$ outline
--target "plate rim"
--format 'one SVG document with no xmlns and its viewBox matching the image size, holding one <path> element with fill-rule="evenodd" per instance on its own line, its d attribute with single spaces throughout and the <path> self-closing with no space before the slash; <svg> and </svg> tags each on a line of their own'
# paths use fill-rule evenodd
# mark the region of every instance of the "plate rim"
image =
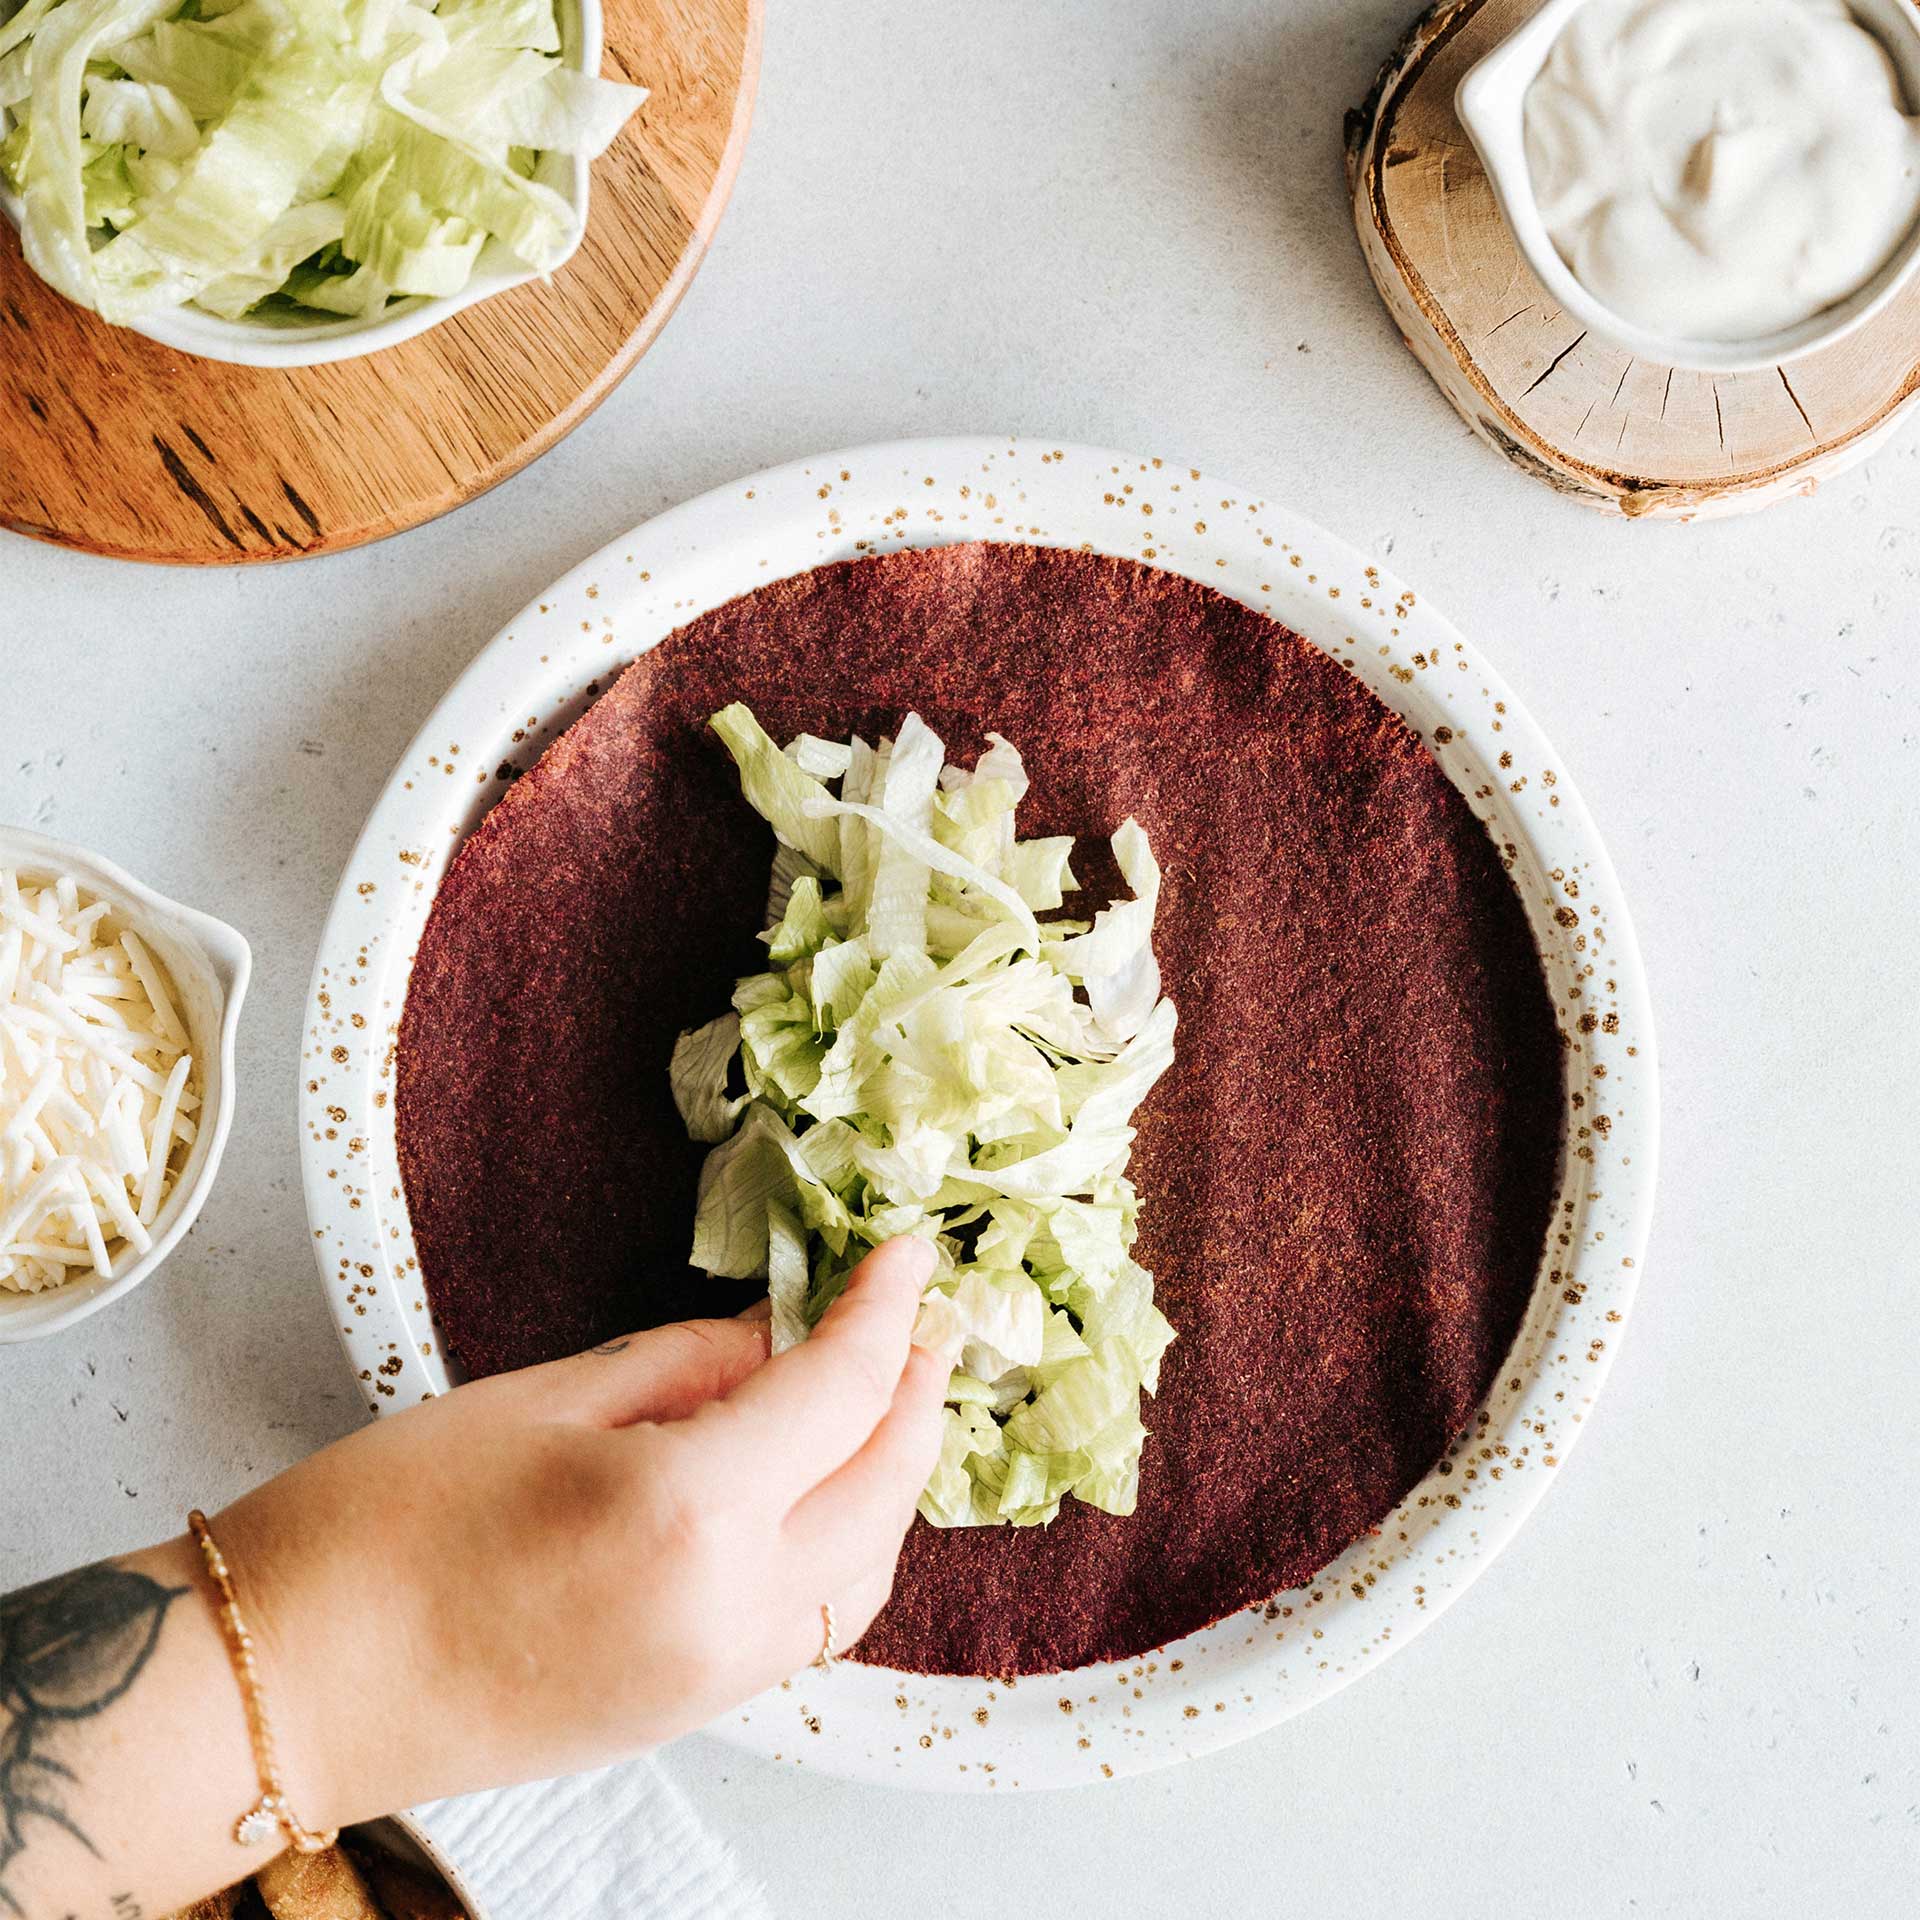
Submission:
<svg viewBox="0 0 1920 1920">
<path fill-rule="evenodd" d="M 341 1013 L 331 959 L 348 954 L 365 961 L 371 946 L 367 911 L 376 883 L 370 885 L 362 874 L 389 874 L 396 846 L 403 861 L 410 849 L 400 843 L 419 834 L 395 834 L 402 821 L 438 820 L 447 810 L 438 798 L 416 798 L 412 777 L 431 763 L 449 777 L 455 773 L 434 751 L 457 732 L 469 707 L 477 710 L 491 696 L 483 690 L 511 680 L 519 692 L 526 682 L 563 683 L 568 675 L 543 654 L 536 665 L 550 669 L 543 676 L 521 659 L 519 637 L 556 609 L 592 612 L 600 583 L 614 577 L 625 589 L 652 582 L 652 569 L 642 569 L 636 581 L 629 577 L 637 552 L 664 556 L 688 586 L 719 575 L 736 584 L 713 599 L 694 593 L 654 607 L 645 638 L 626 638 L 607 660 L 622 669 L 643 651 L 709 607 L 757 587 L 848 556 L 849 543 L 862 554 L 983 538 L 1010 544 L 1069 545 L 1146 561 L 1254 604 L 1224 580 L 1206 580 L 1170 531 L 1151 532 L 1151 524 L 1129 515 L 1124 524 L 1134 530 L 1131 548 L 1123 538 L 1060 541 L 1035 519 L 1031 506 L 1008 532 L 1006 513 L 996 513 L 990 524 L 928 508 L 929 520 L 915 522 L 904 506 L 885 514 L 884 531 L 856 540 L 857 525 L 880 523 L 877 510 L 864 523 L 844 520 L 839 508 L 826 528 L 818 529 L 823 552 L 783 571 L 769 570 L 766 558 L 751 568 L 755 543 L 768 544 L 774 529 L 808 528 L 836 493 L 845 505 L 904 492 L 891 482 L 871 482 L 867 476 L 898 467 L 905 477 L 924 471 L 932 489 L 934 474 L 999 468 L 1022 505 L 1038 494 L 1045 504 L 1071 470 L 1077 487 L 1094 470 L 1119 476 L 1137 471 L 1151 481 L 1121 482 L 1123 508 L 1137 483 L 1182 488 L 1172 475 L 1191 475 L 1210 497 L 1225 496 L 1221 505 L 1246 508 L 1254 524 L 1273 523 L 1293 537 L 1278 543 L 1299 570 L 1308 541 L 1316 564 L 1306 579 L 1335 571 L 1373 589 L 1361 600 L 1378 615 L 1390 604 L 1396 617 L 1390 624 L 1404 646 L 1376 642 L 1376 635 L 1331 644 L 1303 630 L 1268 601 L 1259 607 L 1345 666 L 1414 728 L 1481 819 L 1491 810 L 1507 821 L 1515 811 L 1485 776 L 1469 791 L 1468 779 L 1486 775 L 1500 755 L 1490 751 L 1481 760 L 1480 729 L 1434 728 L 1432 739 L 1401 702 L 1413 698 L 1414 670 L 1395 656 L 1401 652 L 1438 672 L 1443 648 L 1463 672 L 1469 672 L 1490 713 L 1500 716 L 1486 723 L 1508 731 L 1516 745 L 1538 752 L 1549 762 L 1543 782 L 1553 788 L 1551 802 L 1560 838 L 1581 852 L 1585 888 L 1599 904 L 1580 908 L 1603 930 L 1616 1014 L 1604 1034 L 1585 1028 L 1584 1037 L 1571 1043 L 1597 1052 L 1611 1046 L 1616 1027 L 1634 1038 L 1620 1045 L 1635 1062 L 1630 1068 L 1614 1047 L 1616 1076 L 1624 1071 L 1633 1083 L 1632 1155 L 1604 1128 L 1575 1147 L 1569 1125 L 1568 1153 L 1609 1169 L 1606 1213 L 1614 1237 L 1604 1258 L 1576 1245 L 1567 1256 L 1566 1298 L 1572 1302 L 1576 1285 L 1584 1302 L 1587 1287 L 1598 1287 L 1609 1312 L 1605 1340 L 1594 1340 L 1581 1375 L 1584 1407 L 1596 1400 L 1616 1357 L 1637 1286 L 1654 1206 L 1659 1137 L 1657 1042 L 1642 962 L 1619 878 L 1579 791 L 1547 746 L 1545 736 L 1500 677 L 1446 618 L 1349 544 L 1286 507 L 1183 464 L 1031 437 L 949 436 L 905 439 L 801 457 L 715 487 L 638 525 L 576 565 L 531 602 L 461 672 L 430 713 L 383 788 L 349 858 L 320 942 L 307 1002 L 307 1046 L 303 1052 L 300 1104 L 302 1172 L 310 1232 L 341 1340 L 373 1411 L 404 1403 L 403 1395 L 434 1386 L 431 1354 L 414 1352 L 419 1325 L 431 1322 L 421 1298 L 413 1304 L 419 1322 L 408 1321 L 376 1224 L 371 1240 L 372 1262 L 343 1259 L 330 1266 L 329 1221 L 337 1225 L 342 1209 L 338 1141 L 328 1139 L 322 1120 L 341 1110 L 324 1046 L 354 1015 Z M 1489 1434 L 1489 1409 L 1500 1401 L 1504 1388 L 1498 1380 L 1468 1429 L 1383 1525 L 1403 1520 L 1419 1526 L 1422 1545 L 1441 1526 L 1450 1525 L 1448 1558 L 1469 1555 L 1435 1594 L 1415 1584 L 1418 1600 L 1412 1612 L 1403 1605 L 1379 1640 L 1336 1668 L 1327 1658 L 1309 1680 L 1297 1684 L 1279 1667 L 1287 1691 L 1263 1702 L 1247 1694 L 1245 1708 L 1228 1713 L 1223 1698 L 1213 1711 L 1185 1725 L 1168 1721 L 1168 1710 L 1147 1699 L 1147 1689 L 1158 1684 L 1161 1699 L 1182 1690 L 1172 1684 L 1184 1649 L 1210 1660 L 1217 1651 L 1236 1674 L 1225 1642 L 1249 1617 L 1244 1613 L 1134 1660 L 1078 1670 L 1063 1676 L 1031 1676 L 1017 1684 L 1049 1693 L 1062 1687 L 1059 1704 L 1064 1709 L 1055 1733 L 1071 1733 L 1077 1745 L 1035 1736 L 1035 1723 L 1013 1686 L 953 1676 L 902 1675 L 892 1670 L 842 1665 L 831 1676 L 809 1676 L 785 1684 L 710 1727 L 710 1733 L 762 1755 L 846 1777 L 944 1792 L 1078 1784 L 1086 1780 L 1114 1778 L 1191 1758 L 1267 1729 L 1331 1696 L 1438 1618 L 1517 1534 L 1540 1501 L 1554 1473 L 1517 1474 L 1523 1460 L 1487 1466 L 1492 1479 L 1502 1482 L 1490 1497 L 1487 1480 L 1469 1459 L 1462 1472 L 1479 1490 L 1464 1502 L 1435 1476 L 1450 1474 L 1469 1442 Z M 999 1712 L 1023 1716 L 1014 1739 L 1039 1746 L 1039 1766 L 1024 1778 L 1011 1767 L 979 1758 L 939 1775 L 914 1759 L 915 1752 L 938 1751 L 940 1742 L 962 1743 L 950 1751 L 973 1751 L 978 1744 L 998 1746 L 998 1739 L 975 1738 L 969 1719 L 984 1729 L 987 1698 Z M 383 1091 L 377 1085 L 382 1054 L 390 1074 L 392 1049 L 371 1044 L 356 1064 L 360 1091 L 368 1096 L 346 1107 L 354 1132 L 349 1129 L 349 1156 L 357 1149 L 370 1162 L 359 1177 L 391 1181 L 391 1199 L 399 1199 L 397 1176 L 368 1151 L 376 1146 L 383 1112 L 390 1133 L 391 1111 Z M 903 1740 L 887 1755 L 832 1736 L 815 1744 L 831 1706 L 836 1734 L 847 1719 L 871 1718 L 878 1699 L 868 1682 L 877 1679 L 894 1699 L 905 1726 L 929 1728 L 911 1745 Z M 1117 1731 L 1122 1737 L 1096 1751 L 1080 1717 L 1097 1703 L 1099 1685 L 1134 1694 L 1140 1718 L 1154 1721 L 1152 1736 L 1104 1711 L 1090 1723 L 1103 1736 Z M 1323 1600 L 1322 1592 L 1351 1571 L 1357 1601 L 1374 1585 L 1374 1573 L 1363 1561 L 1370 1547 L 1364 1538 L 1315 1575 L 1311 1603 Z M 362 1018 L 397 1028 L 399 1005 L 368 998 L 373 985 L 386 979 L 391 957 L 366 967 L 344 992 L 360 996 Z M 420 849 L 407 900 L 396 915 L 403 924 L 409 910 L 422 922 L 430 909 L 429 877 L 437 885 L 445 861 L 432 848 Z M 554 660 L 564 657 L 575 669 L 592 657 L 586 644 L 614 645 L 613 615 L 601 608 L 600 616 L 608 630 L 603 640 L 589 617 L 565 643 L 553 641 Z M 542 751 L 612 678 L 611 674 L 590 677 L 586 689 L 561 698 L 542 732 Z M 1521 1334 L 1511 1356 L 1519 1356 L 1542 1312 L 1558 1316 L 1559 1308 L 1548 1303 L 1547 1272 L 1560 1279 L 1560 1268 L 1551 1268 L 1554 1236 L 1551 1234 Z M 1564 957 L 1546 947 L 1541 904 L 1515 879 L 1550 980 Z M 370 1318 L 391 1330 L 397 1323 L 406 1341 L 389 1341 L 387 1354 L 372 1367 L 361 1365 L 377 1344 L 360 1320 Z M 1436 1504 L 1480 1516 L 1478 1527 L 1448 1522 L 1439 1513 L 1420 1523 L 1408 1518 L 1417 1505 Z M 1581 1412 L 1550 1443 L 1557 1451 L 1544 1457 L 1546 1469 L 1564 1461 L 1585 1423 Z M 484 802 L 466 825 L 449 827 L 449 845 L 456 848 L 498 796 L 481 767 Z M 1522 825 L 1519 842 L 1509 841 L 1510 865 L 1540 857 L 1539 836 Z M 1574 1175 L 1574 1167 L 1563 1158 L 1562 1196 L 1600 1175 Z M 374 1214 L 385 1204 L 370 1185 L 350 1200 L 352 1210 L 371 1200 Z M 1528 1388 L 1547 1378 L 1529 1361 L 1524 1383 Z M 1331 1613 L 1320 1618 L 1339 1618 L 1348 1605 L 1337 1591 Z M 973 497 L 991 509 L 998 497 L 990 487 Z M 618 609 L 633 598 L 633 591 L 615 592 L 610 604 Z M 1582 1226 L 1595 1208 L 1584 1205 L 1568 1226 Z M 1215 538 L 1232 542 L 1239 537 L 1230 521 Z M 1567 978 L 1577 984 L 1584 976 L 1568 961 Z M 951 508 L 952 498 L 943 482 L 936 497 Z M 386 1297 L 378 1293 L 374 1274 L 390 1283 Z M 1120 1705 L 1130 1723 L 1137 1715 L 1133 1702 Z M 1409 627 L 1423 644 L 1418 649 L 1402 632 Z M 1383 1574 L 1401 1569 L 1390 1562 L 1381 1562 Z M 1514 794 L 1527 786 L 1527 776 L 1513 784 Z M 1518 1392 L 1524 1379 L 1517 1374 L 1509 1384 Z M 1275 558 L 1270 569 L 1289 582 Z M 1266 1615 L 1289 1596 L 1276 1595 Z M 454 778 L 451 790 L 458 793 L 465 783 Z M 1577 945 L 1586 948 L 1584 921 Z M 664 585 L 651 596 L 663 602 Z M 1603 1268 L 1618 1253 L 1621 1264 Z M 771 504 L 749 512 L 749 503 Z M 1273 548 L 1277 535 L 1262 535 Z M 1216 558 L 1215 567 L 1225 570 L 1226 560 Z M 342 974 L 351 974 L 351 963 L 343 963 Z"/>
</svg>

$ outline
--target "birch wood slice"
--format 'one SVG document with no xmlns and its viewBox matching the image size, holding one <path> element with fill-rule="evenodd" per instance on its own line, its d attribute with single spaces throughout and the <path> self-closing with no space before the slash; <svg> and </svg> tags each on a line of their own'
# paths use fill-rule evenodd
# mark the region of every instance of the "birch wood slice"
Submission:
<svg viewBox="0 0 1920 1920">
<path fill-rule="evenodd" d="M 1874 452 L 1920 396 L 1920 281 L 1848 340 L 1783 366 L 1735 375 L 1691 372 L 1634 358 L 1559 309 L 1517 252 L 1474 148 L 1452 111 L 1455 87 L 1471 66 L 1535 10 L 1537 0 L 1445 0 L 1418 21 L 1382 71 L 1368 102 L 1347 116 L 1347 158 L 1358 231 L 1370 272 L 1411 349 L 1475 431 L 1522 469 L 1587 504 L 1633 517 L 1694 518 L 1748 511 L 1814 488 Z"/>
<path fill-rule="evenodd" d="M 56 294 L 26 267 L 13 229 L 0 221 L 0 524 L 42 539 L 121 558 L 184 564 L 260 561 L 342 549 L 414 526 L 482 493 L 555 444 L 609 394 L 659 332 L 692 278 L 720 217 L 743 151 L 758 68 L 763 0 L 606 0 L 604 73 L 649 87 L 650 98 L 593 170 L 589 230 L 575 257 L 547 284 L 531 283 L 476 306 L 398 346 L 360 359 L 292 371 L 238 367 L 184 355 L 104 323 Z"/>
</svg>

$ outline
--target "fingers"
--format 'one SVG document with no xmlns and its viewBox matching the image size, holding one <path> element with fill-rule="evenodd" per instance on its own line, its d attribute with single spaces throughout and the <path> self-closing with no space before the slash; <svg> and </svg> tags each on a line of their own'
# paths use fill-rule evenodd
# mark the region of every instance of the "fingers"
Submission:
<svg viewBox="0 0 1920 1920">
<path fill-rule="evenodd" d="M 839 1657 L 849 1653 L 890 1597 L 893 1570 L 890 1564 L 821 1596 L 831 1602 L 834 1619 L 834 1652 Z M 825 1619 L 820 1603 L 794 1595 L 799 1604 L 792 1610 L 791 1626 L 783 1623 L 779 1636 L 779 1651 L 774 1655 L 780 1678 L 788 1674 L 803 1676 L 807 1668 L 819 1666 L 825 1642 Z"/>
<path fill-rule="evenodd" d="M 626 1427 L 642 1421 L 684 1421 L 703 1406 L 730 1393 L 765 1362 L 769 1350 L 767 1321 L 743 1317 L 684 1322 L 614 1339 L 586 1353 L 510 1376 L 514 1385 L 527 1391 L 545 1416 L 605 1427 Z"/>
<path fill-rule="evenodd" d="M 891 1595 L 894 1569 L 890 1559 L 885 1567 L 857 1582 L 835 1608 L 836 1652 L 846 1654 L 858 1643 Z"/>
<path fill-rule="evenodd" d="M 854 1269 L 846 1288 L 808 1338 L 745 1378 L 724 1400 L 703 1411 L 701 1440 L 726 1457 L 724 1469 L 749 1475 L 789 1505 L 856 1455 L 889 1413 L 909 1357 L 912 1324 L 936 1255 L 928 1241 L 902 1237 L 874 1250 Z"/>
<path fill-rule="evenodd" d="M 814 1595 L 833 1601 L 837 1651 L 845 1653 L 859 1640 L 889 1596 L 903 1538 L 912 1521 L 917 1498 L 937 1458 L 941 1442 L 943 1401 L 950 1368 L 938 1354 L 913 1346 L 888 1412 L 859 1451 L 796 1506 L 783 1527 L 786 1569 L 782 1585 L 807 1608 L 796 1631 L 801 1663 L 817 1654 L 819 1645 L 805 1646 L 816 1632 Z"/>
<path fill-rule="evenodd" d="M 864 1577 L 845 1589 L 834 1604 L 835 1650 L 839 1656 L 846 1656 L 860 1640 L 890 1596 L 893 1580 L 893 1568 L 890 1560 L 886 1566 Z"/>
<path fill-rule="evenodd" d="M 878 1567 L 891 1568 L 921 1492 L 939 1456 L 943 1430 L 943 1402 L 950 1369 L 937 1354 L 913 1346 L 888 1412 L 859 1451 L 796 1505 L 785 1524 L 788 1538 L 805 1564 L 820 1567 L 829 1586 L 858 1577 Z"/>
</svg>

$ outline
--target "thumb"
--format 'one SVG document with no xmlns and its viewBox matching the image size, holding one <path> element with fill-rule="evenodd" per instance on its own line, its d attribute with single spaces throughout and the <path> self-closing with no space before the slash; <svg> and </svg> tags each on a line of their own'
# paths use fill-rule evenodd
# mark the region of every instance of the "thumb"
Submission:
<svg viewBox="0 0 1920 1920">
<path fill-rule="evenodd" d="M 750 1312 L 746 1317 L 681 1322 L 617 1338 L 577 1356 L 526 1370 L 512 1379 L 535 1399 L 543 1416 L 610 1428 L 684 1419 L 741 1384 L 763 1364 L 769 1353 L 769 1321 Z"/>
</svg>

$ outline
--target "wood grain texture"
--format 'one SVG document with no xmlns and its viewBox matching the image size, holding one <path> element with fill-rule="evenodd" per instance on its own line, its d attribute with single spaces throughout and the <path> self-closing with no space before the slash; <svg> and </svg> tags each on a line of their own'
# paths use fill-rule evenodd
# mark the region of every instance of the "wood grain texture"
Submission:
<svg viewBox="0 0 1920 1920">
<path fill-rule="evenodd" d="M 1410 348 L 1477 433 L 1524 470 L 1587 504 L 1633 517 L 1695 518 L 1752 510 L 1814 487 L 1871 454 L 1920 398 L 1920 282 L 1872 322 L 1831 348 L 1781 366 L 1738 375 L 1698 373 L 1643 361 L 1593 334 L 1556 305 L 1523 260 L 1501 216 L 1479 158 L 1453 111 L 1454 90 L 1467 70 L 1536 9 L 1537 0 L 1445 0 L 1419 20 L 1385 66 L 1367 103 L 1347 116 L 1348 169 L 1360 242 L 1376 284 Z"/>
<path fill-rule="evenodd" d="M 588 235 L 560 273 L 496 297 L 403 344 L 363 359 L 292 371 L 242 368 L 183 355 L 106 324 L 57 295 L 26 268 L 13 230 L 0 221 L 0 524 L 36 537 L 116 557 L 181 564 L 256 562 L 342 549 L 414 526 L 482 493 L 555 444 L 605 398 L 657 335 L 700 264 L 742 159 L 758 68 L 763 0 L 607 0 L 604 72 L 651 88 L 651 97 L 594 169 Z"/>
</svg>

